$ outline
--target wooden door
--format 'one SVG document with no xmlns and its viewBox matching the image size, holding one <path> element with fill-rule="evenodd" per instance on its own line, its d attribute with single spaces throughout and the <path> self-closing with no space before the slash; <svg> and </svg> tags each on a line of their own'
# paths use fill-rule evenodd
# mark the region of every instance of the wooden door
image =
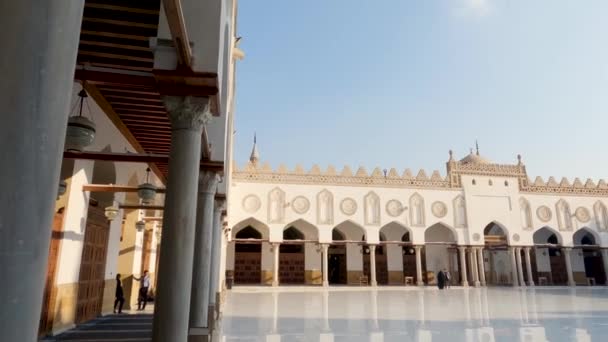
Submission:
<svg viewBox="0 0 608 342">
<path fill-rule="evenodd" d="M 109 223 L 104 214 L 104 209 L 89 205 L 80 269 L 76 317 L 76 323 L 81 323 L 92 319 L 100 315 L 102 306 L 104 285 L 106 256 L 107 250 L 109 230 Z"/>
<path fill-rule="evenodd" d="M 403 254 L 403 273 L 404 279 L 401 280 L 404 281 L 405 277 L 409 276 L 414 278 L 414 283 L 417 283 L 418 279 L 417 280 L 416 258 L 415 252 L 411 255 L 408 251 L 408 254 Z"/>
<path fill-rule="evenodd" d="M 150 261 L 152 237 L 152 230 L 144 230 L 143 242 L 142 251 L 142 261 L 140 273 L 141 275 L 145 270 L 149 270 Z"/>
<path fill-rule="evenodd" d="M 42 307 L 39 325 L 39 336 L 43 336 L 46 335 L 52 331 L 53 321 L 53 312 L 55 304 L 55 300 L 56 290 L 54 285 L 55 281 L 56 270 L 61 238 L 64 208 L 61 208 L 54 216 L 51 239 L 48 256 L 46 282 L 43 297 Z"/>
<path fill-rule="evenodd" d="M 568 277 L 566 267 L 564 253 L 559 255 L 550 255 L 551 274 L 553 285 L 567 285 L 568 281 Z"/>
<path fill-rule="evenodd" d="M 235 284 L 261 284 L 261 252 L 243 252 L 235 251 L 235 258 L 234 281 Z"/>
<path fill-rule="evenodd" d="M 346 250 L 346 245 L 334 245 L 330 246 L 328 255 L 329 281 L 330 284 L 347 284 L 347 273 Z"/>
<path fill-rule="evenodd" d="M 376 278 L 377 284 L 384 285 L 388 285 L 388 277 L 387 260 L 386 255 L 382 254 L 376 254 L 375 258 L 376 270 Z M 363 257 L 363 266 L 364 270 L 363 270 L 365 277 L 366 275 L 371 282 L 371 258 L 369 254 L 365 254 Z"/>
<path fill-rule="evenodd" d="M 298 253 L 280 253 L 279 258 L 279 284 L 305 284 L 305 255 L 303 251 Z"/>
</svg>

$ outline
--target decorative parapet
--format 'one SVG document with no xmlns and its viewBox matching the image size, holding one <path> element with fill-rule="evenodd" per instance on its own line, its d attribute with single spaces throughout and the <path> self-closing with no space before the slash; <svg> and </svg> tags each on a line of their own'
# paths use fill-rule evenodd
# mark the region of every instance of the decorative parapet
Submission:
<svg viewBox="0 0 608 342">
<path fill-rule="evenodd" d="M 604 197 L 608 196 L 608 185 L 604 180 L 600 180 L 596 186 L 595 182 L 591 179 L 587 179 L 584 185 L 579 178 L 576 178 L 571 185 L 567 178 L 562 178 L 558 184 L 554 177 L 550 177 L 546 183 L 541 177 L 536 177 L 527 189 L 522 189 L 522 192 L 534 193 L 553 194 L 580 195 L 578 196 L 600 196 Z"/>
<path fill-rule="evenodd" d="M 462 163 L 452 159 L 446 163 L 447 168 L 448 178 L 452 187 L 461 187 L 461 174 L 472 175 L 510 177 L 518 178 L 520 189 L 526 189 L 529 185 L 528 179 L 525 166 L 521 163 L 521 159 L 516 165 L 506 164 L 496 164 L 474 163 Z"/>
<path fill-rule="evenodd" d="M 433 171 L 432 175 L 429 179 L 424 170 L 420 170 L 416 177 L 413 177 L 409 169 L 404 172 L 401 177 L 395 168 L 388 171 L 375 168 L 370 175 L 364 167 L 360 167 L 354 175 L 352 171 L 347 165 L 339 174 L 334 167 L 330 165 L 326 171 L 322 171 L 316 164 L 308 172 L 298 165 L 294 170 L 290 171 L 284 166 L 280 165 L 278 169 L 273 171 L 266 163 L 261 168 L 249 162 L 244 169 L 235 168 L 231 178 L 238 181 L 270 183 L 313 184 L 335 185 L 344 186 L 368 186 L 403 187 L 441 189 L 449 189 L 450 185 L 447 179 L 442 177 L 437 170 Z"/>
</svg>

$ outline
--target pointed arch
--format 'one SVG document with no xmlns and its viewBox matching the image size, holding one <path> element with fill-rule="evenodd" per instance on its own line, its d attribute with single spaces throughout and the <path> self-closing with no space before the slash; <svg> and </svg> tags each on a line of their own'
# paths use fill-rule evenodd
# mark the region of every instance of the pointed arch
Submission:
<svg viewBox="0 0 608 342">
<path fill-rule="evenodd" d="M 252 217 L 246 219 L 239 222 L 232 227 L 232 237 L 235 238 L 240 231 L 248 227 L 252 228 L 259 232 L 262 236 L 262 239 L 269 239 L 269 227 L 265 224 L 258 220 Z"/>
<path fill-rule="evenodd" d="M 608 230 L 608 211 L 606 207 L 602 201 L 600 200 L 599 200 L 593 205 L 595 218 L 597 228 L 601 231 L 605 231 Z"/>
<path fill-rule="evenodd" d="M 484 229 L 484 240 L 486 244 L 495 245 L 508 245 L 509 237 L 509 232 L 504 225 L 496 221 L 491 221 Z"/>
<path fill-rule="evenodd" d="M 364 200 L 364 221 L 366 225 L 380 225 L 380 199 L 378 195 L 374 191 L 370 191 L 365 195 Z"/>
<path fill-rule="evenodd" d="M 392 221 L 382 226 L 380 230 L 380 234 L 384 234 L 388 241 L 402 241 L 403 236 L 407 234 L 409 239 L 411 240 L 412 234 L 411 230 L 401 223 L 397 221 Z"/>
<path fill-rule="evenodd" d="M 284 227 L 284 231 L 290 228 L 294 228 L 301 232 L 304 236 L 306 240 L 319 240 L 319 231 L 317 227 L 309 222 L 303 219 L 298 219 L 288 224 Z"/>
<path fill-rule="evenodd" d="M 239 232 L 235 234 L 235 238 L 238 239 L 258 239 L 258 240 L 262 239 L 262 235 L 258 230 L 251 226 L 247 226 L 240 230 L 239 231 Z"/>
<path fill-rule="evenodd" d="M 360 241 L 365 241 L 366 230 L 360 225 L 350 220 L 345 220 L 333 228 L 333 230 L 337 230 L 344 236 L 346 240 L 355 241 L 359 241 L 361 236 L 364 236 L 364 239 Z"/>
<path fill-rule="evenodd" d="M 568 231 L 572 230 L 572 217 L 569 205 L 564 199 L 560 199 L 556 204 L 556 211 L 558 222 L 558 226 L 561 231 Z"/>
<path fill-rule="evenodd" d="M 292 226 L 283 230 L 283 240 L 305 240 L 305 237 L 303 233 L 295 227 Z"/>
<path fill-rule="evenodd" d="M 519 198 L 520 211 L 521 223 L 524 230 L 529 230 L 533 229 L 532 218 L 531 208 L 529 203 L 528 200 L 523 197 Z"/>
<path fill-rule="evenodd" d="M 439 222 L 429 227 L 425 231 L 425 242 L 438 242 L 451 243 L 449 242 L 456 243 L 457 241 L 457 232 L 452 228 L 444 224 Z"/>
<path fill-rule="evenodd" d="M 326 189 L 324 189 L 317 194 L 317 224 L 324 225 L 333 224 L 334 219 L 333 218 L 333 213 L 334 203 L 333 194 Z"/>
<path fill-rule="evenodd" d="M 425 210 L 424 199 L 419 193 L 415 193 L 409 198 L 410 212 L 410 222 L 412 226 L 422 227 L 425 226 Z"/>
<path fill-rule="evenodd" d="M 548 226 L 544 226 L 533 233 L 533 244 L 545 244 L 549 243 L 553 244 L 562 245 L 563 240 L 561 235 L 558 230 Z"/>
<path fill-rule="evenodd" d="M 588 227 L 582 227 L 576 231 L 573 235 L 573 245 L 600 245 L 600 237 L 598 233 Z"/>
<path fill-rule="evenodd" d="M 285 215 L 285 192 L 278 187 L 277 187 L 269 192 L 268 197 L 268 222 L 272 224 L 273 223 L 283 223 Z"/>
<path fill-rule="evenodd" d="M 453 199 L 454 224 L 456 228 L 463 228 L 467 227 L 466 204 L 465 199 L 463 195 L 460 195 Z"/>
</svg>

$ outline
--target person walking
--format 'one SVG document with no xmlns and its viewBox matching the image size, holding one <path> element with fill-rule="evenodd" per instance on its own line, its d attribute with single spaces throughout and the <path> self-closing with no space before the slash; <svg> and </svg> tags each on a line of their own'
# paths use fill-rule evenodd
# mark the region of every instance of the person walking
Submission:
<svg viewBox="0 0 608 342">
<path fill-rule="evenodd" d="M 451 282 L 451 276 L 450 272 L 446 269 L 444 269 L 445 283 L 445 288 L 448 289 L 450 288 Z"/>
<path fill-rule="evenodd" d="M 440 290 L 444 289 L 445 283 L 445 275 L 443 271 L 441 270 L 440 270 L 437 275 L 437 283 L 438 287 Z"/>
<path fill-rule="evenodd" d="M 114 308 L 113 313 L 117 313 L 121 314 L 124 302 L 124 300 L 125 302 L 123 289 L 121 281 L 121 275 L 117 273 L 116 278 L 116 284 L 115 297 Z M 117 310 L 117 305 L 118 307 L 118 313 Z"/>
<path fill-rule="evenodd" d="M 150 282 L 150 278 L 148 274 L 148 270 L 144 270 L 143 276 L 139 278 L 135 277 L 136 276 L 132 277 L 137 281 L 140 281 L 140 287 L 138 295 L 138 309 L 136 310 L 140 311 L 145 310 L 146 305 L 148 297 L 148 293 Z"/>
</svg>

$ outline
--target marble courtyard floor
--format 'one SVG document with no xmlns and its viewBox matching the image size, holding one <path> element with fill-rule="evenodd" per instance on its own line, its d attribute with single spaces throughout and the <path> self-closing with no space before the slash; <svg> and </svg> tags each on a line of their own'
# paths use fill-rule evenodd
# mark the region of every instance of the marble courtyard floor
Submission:
<svg viewBox="0 0 608 342">
<path fill-rule="evenodd" d="M 375 290 L 367 287 L 338 287 L 327 289 L 308 287 L 237 287 L 227 293 L 223 316 L 211 341 L 218 342 L 346 342 L 461 341 L 487 342 L 498 341 L 556 341 L 608 341 L 608 287 L 471 288 L 467 289 L 456 287 L 441 291 L 433 287 L 415 288 L 381 287 Z M 108 315 L 92 321 L 45 341 L 150 341 L 152 324 L 152 306 L 143 314 Z"/>
<path fill-rule="evenodd" d="M 448 290 L 386 287 L 375 290 L 368 288 L 333 288 L 327 291 L 319 288 L 242 288 L 234 288 L 228 295 L 217 340 L 224 342 L 237 341 L 293 342 L 300 341 L 334 342 L 429 341 L 608 341 L 608 287 L 588 287 L 512 288 L 504 287 L 468 289 L 454 287 Z"/>
</svg>

